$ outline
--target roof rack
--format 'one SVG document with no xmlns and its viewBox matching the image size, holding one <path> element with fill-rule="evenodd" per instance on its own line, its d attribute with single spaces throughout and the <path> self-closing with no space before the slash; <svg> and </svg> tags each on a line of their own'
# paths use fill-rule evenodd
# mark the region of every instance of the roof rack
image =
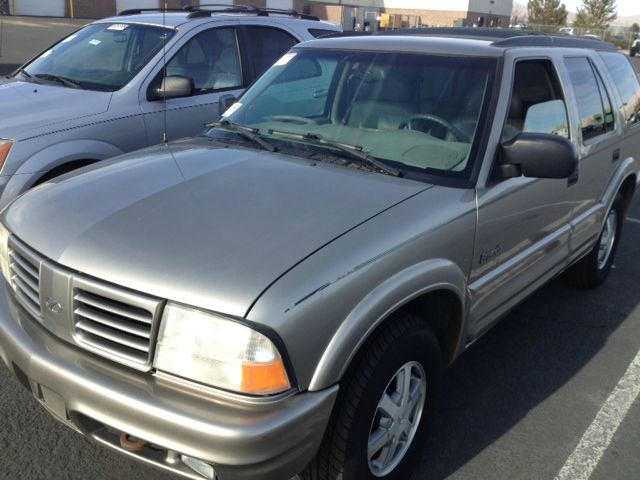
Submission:
<svg viewBox="0 0 640 480">
<path fill-rule="evenodd" d="M 145 8 L 122 10 L 118 16 L 132 15 L 136 15 L 149 12 L 176 12 L 187 13 L 187 19 L 208 17 L 216 13 L 221 13 L 225 14 L 232 13 L 245 13 L 254 14 L 258 16 L 281 15 L 302 19 L 315 21 L 319 21 L 319 17 L 300 13 L 292 9 L 287 10 L 283 9 L 269 8 L 259 8 L 248 5 L 230 5 L 224 4 L 211 3 L 207 4 L 201 4 L 197 7 L 187 6 L 181 9 L 171 8 L 164 9 L 162 8 Z M 204 9 L 202 7 L 215 7 Z"/>
<path fill-rule="evenodd" d="M 601 40 L 588 37 L 580 37 L 563 34 L 548 34 L 523 30 L 488 28 L 454 27 L 427 28 L 408 28 L 393 30 L 386 30 L 375 32 L 337 32 L 323 37 L 323 38 L 357 36 L 395 36 L 399 35 L 420 36 L 438 36 L 456 38 L 481 39 L 492 41 L 492 46 L 503 47 L 523 47 L 532 46 L 578 48 L 587 48 L 595 50 L 615 51 L 617 47 Z"/>
<path fill-rule="evenodd" d="M 602 51 L 618 51 L 614 45 L 601 40 L 587 37 L 581 37 L 553 35 L 537 35 L 526 37 L 513 37 L 493 42 L 493 45 L 501 47 L 515 47 L 534 46 L 576 48 L 587 48 Z"/>
</svg>

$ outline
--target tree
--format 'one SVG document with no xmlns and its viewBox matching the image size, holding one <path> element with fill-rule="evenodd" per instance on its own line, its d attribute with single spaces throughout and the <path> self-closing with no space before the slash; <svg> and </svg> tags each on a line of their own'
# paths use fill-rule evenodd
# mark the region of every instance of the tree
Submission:
<svg viewBox="0 0 640 480">
<path fill-rule="evenodd" d="M 605 29 L 608 27 L 609 23 L 617 18 L 617 13 L 616 0 L 582 0 L 582 6 L 578 9 L 574 25 L 576 27 L 582 28 Z"/>
<path fill-rule="evenodd" d="M 516 2 L 514 2 L 511 14 L 511 25 L 517 25 L 527 21 L 527 6 Z"/>
<path fill-rule="evenodd" d="M 529 24 L 546 25 L 553 25 L 562 26 L 566 25 L 567 13 L 565 5 L 560 3 L 560 0 L 529 0 L 527 5 L 528 11 L 528 20 Z"/>
</svg>

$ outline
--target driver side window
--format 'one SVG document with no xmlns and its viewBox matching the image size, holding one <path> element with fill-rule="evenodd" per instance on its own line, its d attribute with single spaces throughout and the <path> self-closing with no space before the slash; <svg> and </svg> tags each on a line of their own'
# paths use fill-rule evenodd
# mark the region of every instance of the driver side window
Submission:
<svg viewBox="0 0 640 480">
<path fill-rule="evenodd" d="M 193 79 L 195 87 L 195 94 L 205 94 L 214 91 L 237 88 L 243 85 L 236 32 L 234 28 L 217 28 L 200 33 L 185 44 L 167 64 L 166 69 L 166 76 L 178 75 Z"/>
<path fill-rule="evenodd" d="M 524 132 L 553 134 L 569 138 L 569 127 L 566 106 L 557 75 L 550 60 L 524 60 L 516 63 L 510 102 L 506 121 L 503 129 L 502 140 L 507 141 L 512 140 L 520 133 Z"/>
</svg>

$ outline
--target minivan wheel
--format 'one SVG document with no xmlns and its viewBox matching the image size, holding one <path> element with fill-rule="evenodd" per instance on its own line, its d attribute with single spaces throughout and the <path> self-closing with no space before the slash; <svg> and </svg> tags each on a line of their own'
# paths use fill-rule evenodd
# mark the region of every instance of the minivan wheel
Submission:
<svg viewBox="0 0 640 480">
<path fill-rule="evenodd" d="M 366 342 L 352 364 L 340 385 L 340 391 L 320 449 L 315 458 L 300 476 L 304 480 L 339 480 L 407 479 L 425 438 L 427 430 L 440 390 L 442 371 L 442 361 L 438 341 L 425 322 L 410 314 L 399 312 L 392 317 L 382 329 Z"/>
<path fill-rule="evenodd" d="M 624 220 L 624 204 L 623 197 L 618 193 L 613 204 L 607 215 L 599 237 L 591 252 L 570 268 L 567 272 L 567 277 L 570 283 L 579 288 L 592 288 L 601 284 L 607 277 L 611 269 L 617 249 L 621 232 L 622 224 Z"/>
</svg>

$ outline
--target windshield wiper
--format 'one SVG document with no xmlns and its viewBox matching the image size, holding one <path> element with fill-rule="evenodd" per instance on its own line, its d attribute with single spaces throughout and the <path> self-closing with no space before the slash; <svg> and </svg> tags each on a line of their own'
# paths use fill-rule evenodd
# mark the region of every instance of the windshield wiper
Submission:
<svg viewBox="0 0 640 480">
<path fill-rule="evenodd" d="M 300 140 L 309 141 L 317 144 L 329 146 L 349 155 L 359 164 L 371 167 L 392 176 L 401 176 L 401 172 L 393 167 L 387 165 L 362 151 L 362 147 L 351 145 L 328 139 L 319 134 L 311 133 L 302 134 L 291 132 L 269 129 L 268 134 Z"/>
<path fill-rule="evenodd" d="M 80 89 L 81 85 L 78 83 L 65 77 L 57 75 L 45 73 L 37 74 L 36 73 L 35 77 L 40 79 L 54 81 L 63 84 L 63 85 L 71 88 Z"/>
<path fill-rule="evenodd" d="M 262 148 L 271 152 L 275 152 L 276 148 L 271 144 L 259 136 L 259 129 L 245 126 L 243 125 L 234 123 L 227 120 L 220 120 L 222 121 L 206 124 L 205 123 L 205 128 L 222 128 L 234 132 L 262 147 Z"/>
</svg>

